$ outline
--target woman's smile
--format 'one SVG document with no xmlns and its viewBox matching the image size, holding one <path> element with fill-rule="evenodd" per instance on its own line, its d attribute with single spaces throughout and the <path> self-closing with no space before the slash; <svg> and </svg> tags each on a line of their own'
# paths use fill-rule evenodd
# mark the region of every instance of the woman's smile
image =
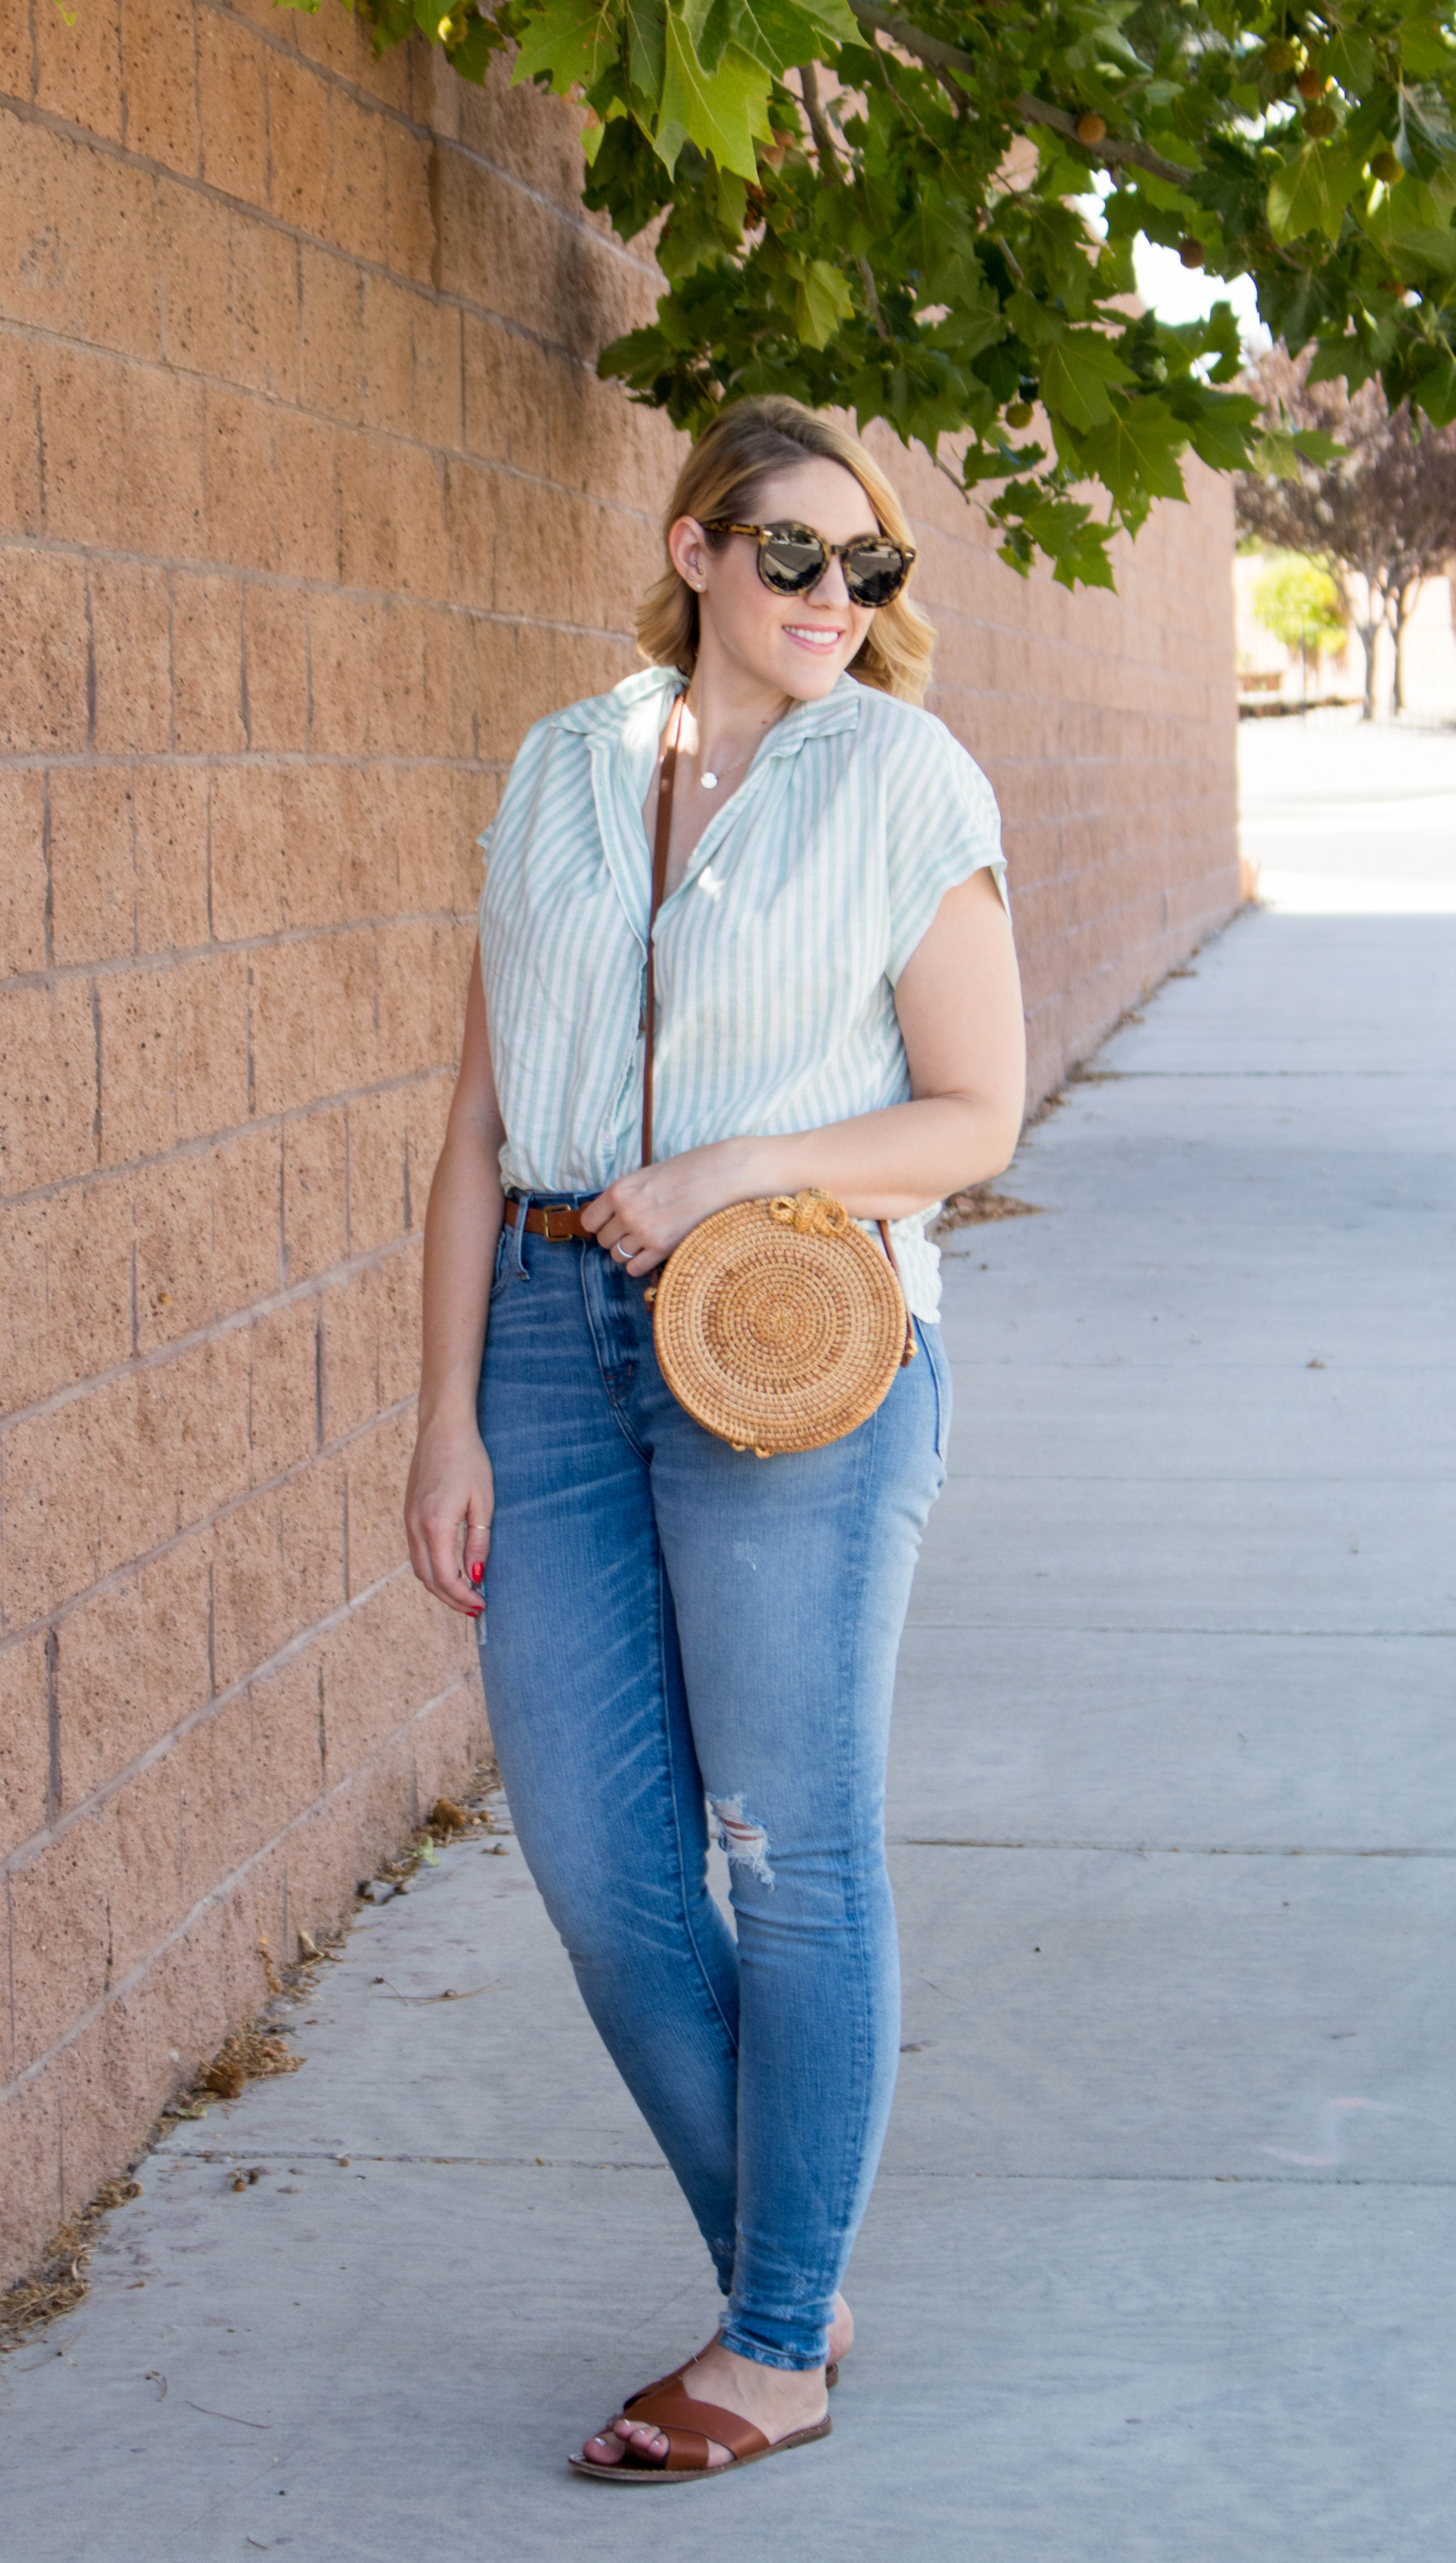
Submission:
<svg viewBox="0 0 1456 2563">
<path fill-rule="evenodd" d="M 831 652 L 839 647 L 844 637 L 842 630 L 836 627 L 786 625 L 781 627 L 786 637 L 800 645 L 823 653 Z"/>
</svg>

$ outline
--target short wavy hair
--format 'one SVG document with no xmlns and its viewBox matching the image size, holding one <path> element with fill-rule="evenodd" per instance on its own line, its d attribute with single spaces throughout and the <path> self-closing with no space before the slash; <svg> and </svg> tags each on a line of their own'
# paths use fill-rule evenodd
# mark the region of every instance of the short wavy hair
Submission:
<svg viewBox="0 0 1456 2563">
<path fill-rule="evenodd" d="M 736 401 L 717 415 L 686 456 L 663 517 L 663 536 L 682 515 L 699 521 L 751 516 L 758 489 L 771 475 L 817 458 L 832 461 L 850 472 L 864 490 L 880 530 L 894 541 L 910 544 L 912 531 L 897 493 L 862 443 L 844 425 L 786 396 L 767 396 Z M 849 671 L 862 683 L 905 700 L 921 702 L 930 679 L 936 629 L 903 590 L 890 605 L 877 609 Z M 666 569 L 643 598 L 637 619 L 638 649 L 649 664 L 674 668 L 691 678 L 699 647 L 699 599 L 667 557 Z M 730 537 L 708 534 L 709 544 L 719 549 Z"/>
</svg>

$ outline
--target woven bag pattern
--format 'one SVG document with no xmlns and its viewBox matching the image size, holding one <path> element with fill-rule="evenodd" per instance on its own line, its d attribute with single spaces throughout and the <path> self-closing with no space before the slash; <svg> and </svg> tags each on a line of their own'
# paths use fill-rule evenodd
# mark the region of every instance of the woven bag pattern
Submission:
<svg viewBox="0 0 1456 2563">
<path fill-rule="evenodd" d="M 822 1447 L 858 1427 L 884 1399 L 901 1361 L 906 1338 L 905 1302 L 887 1259 L 831 1196 L 819 1191 L 735 1205 L 699 1223 L 674 1251 L 659 1275 L 654 1301 L 654 1344 L 666 1384 L 685 1409 L 714 1436 L 762 1457 Z"/>
</svg>

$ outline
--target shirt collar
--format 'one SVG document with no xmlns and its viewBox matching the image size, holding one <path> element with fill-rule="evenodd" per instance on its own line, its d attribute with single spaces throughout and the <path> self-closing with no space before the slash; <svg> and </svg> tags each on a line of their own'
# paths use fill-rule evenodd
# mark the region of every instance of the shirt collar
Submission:
<svg viewBox="0 0 1456 2563">
<path fill-rule="evenodd" d="M 557 728 L 619 741 L 636 715 L 648 706 L 658 714 L 653 729 L 654 738 L 669 697 L 683 690 L 684 681 L 678 670 L 650 667 L 631 675 L 608 693 L 572 704 L 553 716 Z M 827 696 L 816 701 L 798 703 L 770 732 L 759 754 L 769 757 L 793 753 L 808 739 L 858 728 L 862 688 L 847 672 L 842 672 Z"/>
</svg>

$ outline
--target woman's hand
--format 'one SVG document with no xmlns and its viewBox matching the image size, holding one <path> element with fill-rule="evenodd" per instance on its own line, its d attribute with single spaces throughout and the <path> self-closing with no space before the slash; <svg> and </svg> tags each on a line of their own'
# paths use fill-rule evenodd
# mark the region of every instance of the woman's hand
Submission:
<svg viewBox="0 0 1456 2563">
<path fill-rule="evenodd" d="M 714 1212 L 755 1196 L 751 1165 L 752 1143 L 734 1139 L 705 1145 L 619 1177 L 582 1210 L 583 1226 L 633 1275 L 640 1279 L 661 1265 L 691 1229 Z"/>
<path fill-rule="evenodd" d="M 935 918 L 901 972 L 894 998 L 910 1071 L 913 1098 L 818 1129 L 756 1138 L 740 1134 L 619 1177 L 583 1209 L 583 1226 L 637 1278 L 658 1268 L 696 1223 L 729 1205 L 819 1187 L 834 1195 L 855 1220 L 911 1217 L 965 1184 L 980 1183 L 1006 1167 L 1016 1143 L 1024 1097 L 1024 1044 L 1020 994 L 1009 922 L 990 873 L 984 869 L 944 894 Z"/>
<path fill-rule="evenodd" d="M 425 1422 L 420 1427 L 406 1490 L 405 1517 L 411 1562 L 416 1575 L 429 1591 L 456 1612 L 477 1620 L 482 1609 L 479 1591 L 493 1514 L 494 1494 L 490 1463 L 471 1418 L 456 1423 Z"/>
</svg>

